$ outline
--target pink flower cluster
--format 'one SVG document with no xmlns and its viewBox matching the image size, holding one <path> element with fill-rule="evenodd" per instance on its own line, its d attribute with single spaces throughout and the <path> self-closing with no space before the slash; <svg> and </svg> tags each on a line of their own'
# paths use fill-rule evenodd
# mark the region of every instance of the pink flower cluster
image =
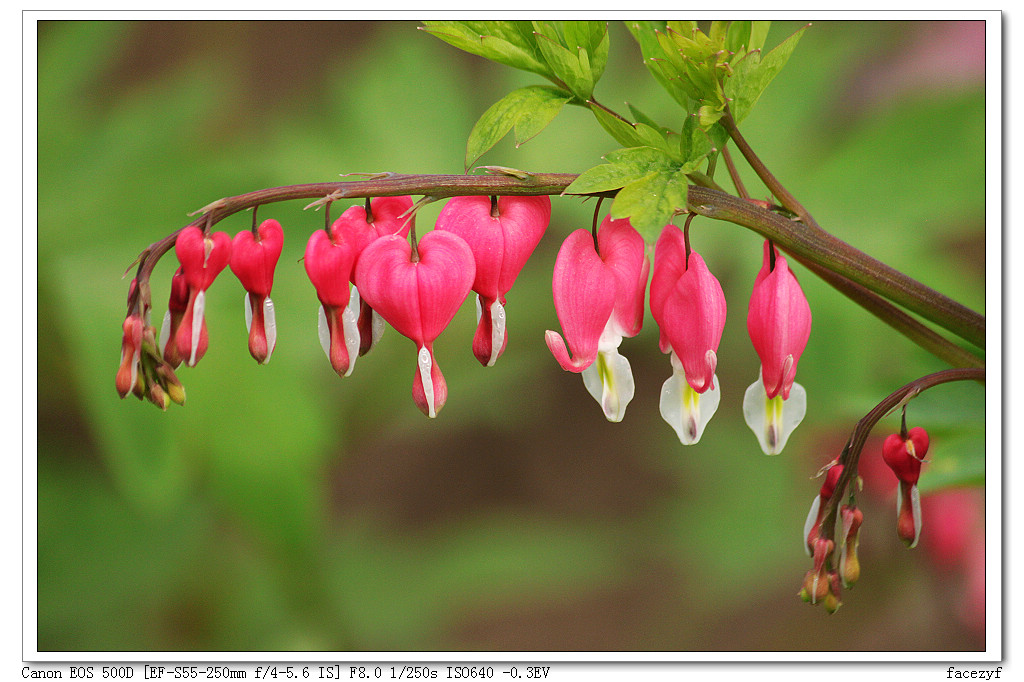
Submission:
<svg viewBox="0 0 1024 682">
<path fill-rule="evenodd" d="M 352 374 L 358 357 L 370 351 L 387 324 L 416 343 L 417 356 L 412 393 L 417 406 L 433 418 L 446 402 L 447 386 L 434 355 L 434 342 L 451 321 L 471 290 L 477 293 L 477 328 L 471 346 L 482 365 L 493 366 L 507 347 L 506 296 L 550 223 L 551 199 L 545 195 L 520 197 L 461 196 L 450 199 L 439 215 L 434 229 L 416 242 L 413 201 L 409 196 L 379 197 L 350 208 L 328 226 L 310 235 L 302 262 L 319 300 L 319 337 L 332 368 L 341 376 Z M 719 403 L 718 349 L 727 316 L 723 288 L 680 229 L 667 224 L 655 245 L 653 275 L 644 240 L 627 220 L 607 217 L 593 233 L 578 229 L 565 239 L 557 255 L 553 275 L 553 300 L 562 333 L 547 331 L 546 344 L 562 368 L 583 376 L 584 384 L 610 421 L 621 421 L 635 390 L 629 361 L 617 351 L 624 338 L 636 336 L 642 330 L 648 279 L 650 283 L 650 309 L 659 327 L 659 347 L 670 356 L 672 375 L 662 386 L 660 412 L 684 444 L 697 443 Z M 183 363 L 193 367 L 207 352 L 206 293 L 220 272 L 228 266 L 243 285 L 250 354 L 260 363 L 268 362 L 276 344 L 276 321 L 271 295 L 275 267 L 282 252 L 283 232 L 278 221 L 270 220 L 234 236 L 190 226 L 180 231 L 174 246 L 180 265 L 174 276 L 159 345 L 160 364 L 172 369 Z M 793 378 L 810 331 L 810 308 L 784 257 L 766 241 L 763 265 L 755 281 L 747 318 L 748 331 L 761 361 L 760 378 L 746 392 L 743 413 L 767 454 L 777 454 L 803 416 L 807 398 Z M 145 322 L 135 313 L 126 320 L 118 392 L 124 397 L 137 381 Z"/>
<path fill-rule="evenodd" d="M 550 197 L 455 197 L 449 200 L 436 221 L 435 229 L 413 244 L 407 239 L 413 226 L 413 203 L 411 197 L 377 197 L 370 202 L 370 212 L 360 205 L 349 209 L 326 231 L 316 231 L 308 241 L 304 263 L 321 303 L 320 332 L 323 348 L 338 375 L 351 374 L 358 356 L 369 352 L 387 323 L 416 344 L 417 356 L 412 395 L 421 412 L 434 418 L 447 400 L 447 385 L 433 352 L 433 343 L 451 321 L 471 290 L 478 294 L 478 326 L 472 350 L 483 365 L 493 365 L 507 345 L 505 297 L 548 226 L 551 210 Z"/>
<path fill-rule="evenodd" d="M 548 330 L 545 342 L 563 369 L 582 374 L 586 388 L 597 401 L 610 421 L 620 421 L 636 390 L 628 360 L 617 352 L 623 338 L 637 336 L 643 324 L 644 299 L 650 267 L 643 239 L 627 220 L 607 218 L 599 226 L 596 235 L 577 229 L 563 242 L 555 263 L 553 285 L 555 309 L 565 337 Z M 699 254 L 689 248 L 684 232 L 673 225 L 666 225 L 657 241 L 650 285 L 650 310 L 659 327 L 659 347 L 670 356 L 674 375 L 663 384 L 660 403 L 661 415 L 674 429 L 683 445 L 697 443 L 719 403 L 720 391 L 716 370 L 718 349 L 726 318 L 726 300 L 721 286 Z M 748 311 L 748 331 L 761 361 L 761 377 L 745 392 L 744 415 L 766 454 L 777 454 L 805 414 L 806 393 L 794 380 L 797 364 L 809 338 L 811 317 L 808 303 L 786 260 L 769 241 L 764 243 L 764 263 L 756 279 Z"/>
</svg>

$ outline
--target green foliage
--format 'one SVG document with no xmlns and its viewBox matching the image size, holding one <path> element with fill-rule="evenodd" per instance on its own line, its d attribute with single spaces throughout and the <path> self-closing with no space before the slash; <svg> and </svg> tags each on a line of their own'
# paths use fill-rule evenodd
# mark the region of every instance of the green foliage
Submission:
<svg viewBox="0 0 1024 682">
<path fill-rule="evenodd" d="M 519 69 L 536 73 L 547 78 L 553 78 L 554 75 L 534 37 L 531 22 L 521 21 L 425 21 L 423 30 L 432 35 L 464 51 Z"/>
<path fill-rule="evenodd" d="M 515 146 L 519 146 L 540 133 L 561 110 L 571 96 L 561 90 L 547 86 L 530 86 L 514 90 L 490 107 L 480 118 L 471 130 L 467 144 L 466 161 L 466 169 L 470 167 L 485 153 L 510 131 L 514 130 Z"/>
<path fill-rule="evenodd" d="M 629 148 L 610 153 L 605 157 L 608 162 L 585 171 L 567 188 L 566 193 L 589 193 L 620 189 L 610 210 L 614 218 L 629 217 L 633 225 L 649 243 L 655 241 L 663 226 L 671 221 L 674 214 L 685 210 L 688 181 L 687 174 L 696 168 L 699 161 L 680 163 L 663 151 L 648 146 Z"/>
<path fill-rule="evenodd" d="M 582 193 L 585 187 L 600 186 L 604 190 L 622 188 L 611 210 L 616 217 L 628 217 L 648 240 L 655 239 L 661 227 L 686 207 L 687 174 L 697 171 L 700 163 L 714 158 L 729 137 L 719 121 L 732 101 L 732 115 L 737 122 L 746 117 L 762 93 L 787 62 L 806 26 L 796 32 L 762 59 L 760 51 L 766 40 L 770 21 L 712 22 L 707 35 L 693 22 L 628 21 L 627 27 L 640 46 L 645 64 L 655 79 L 685 109 L 680 130 L 661 125 L 630 103 L 634 123 L 595 100 L 592 93 L 608 62 L 609 32 L 602 22 L 572 21 L 538 22 L 469 22 L 441 21 L 424 23 L 426 31 L 465 51 L 549 78 L 557 87 L 531 86 L 514 90 L 485 111 L 469 134 L 466 158 L 467 169 L 514 128 L 516 147 L 545 129 L 567 103 L 588 106 L 602 128 L 625 149 L 650 148 L 657 154 L 622 155 L 583 175 L 569 190 Z M 649 159 L 649 165 L 640 167 L 641 159 Z"/>
</svg>

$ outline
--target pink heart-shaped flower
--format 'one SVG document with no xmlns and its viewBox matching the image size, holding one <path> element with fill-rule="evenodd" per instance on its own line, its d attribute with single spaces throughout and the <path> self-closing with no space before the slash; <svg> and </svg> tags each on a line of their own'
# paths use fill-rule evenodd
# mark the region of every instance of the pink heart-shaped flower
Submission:
<svg viewBox="0 0 1024 682">
<path fill-rule="evenodd" d="M 550 197 L 544 196 L 498 197 L 495 204 L 487 196 L 472 196 L 454 197 L 449 200 L 437 219 L 436 229 L 453 233 L 463 238 L 473 253 L 476 269 L 473 289 L 479 296 L 479 321 L 473 344 L 474 353 L 480 362 L 486 366 L 493 365 L 507 344 L 507 330 L 505 324 L 505 297 L 542 237 L 550 221 L 551 209 Z"/>
<path fill-rule="evenodd" d="M 471 289 L 475 274 L 475 266 L 471 249 L 459 236 L 443 231 L 432 231 L 420 240 L 415 255 L 409 242 L 397 235 L 382 237 L 370 244 L 362 253 L 355 274 L 356 285 L 367 303 L 400 333 L 413 340 L 418 349 L 418 369 L 414 377 L 414 399 L 422 411 L 433 418 L 444 404 L 447 393 L 445 381 L 433 357 L 432 343 L 451 321 Z"/>
</svg>

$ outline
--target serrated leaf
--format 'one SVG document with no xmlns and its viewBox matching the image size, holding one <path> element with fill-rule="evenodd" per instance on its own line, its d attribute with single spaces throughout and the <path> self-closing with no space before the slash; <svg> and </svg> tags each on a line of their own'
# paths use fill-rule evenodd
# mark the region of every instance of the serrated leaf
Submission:
<svg viewBox="0 0 1024 682">
<path fill-rule="evenodd" d="M 808 25 L 801 28 L 766 55 L 758 58 L 757 53 L 748 55 L 747 58 L 737 61 L 734 66 L 734 75 L 726 82 L 725 93 L 731 100 L 730 110 L 736 123 L 740 123 L 749 113 L 765 89 L 786 64 Z"/>
<path fill-rule="evenodd" d="M 595 104 L 591 104 L 589 107 L 594 114 L 600 124 L 614 139 L 625 147 L 632 147 L 641 146 L 646 144 L 637 133 L 633 125 L 609 113 L 605 110 Z"/>
<path fill-rule="evenodd" d="M 665 22 L 637 21 L 627 22 L 627 27 L 640 47 L 644 64 L 655 79 L 681 106 L 687 107 L 691 98 L 677 77 L 677 73 L 665 60 L 665 55 L 659 37 L 659 33 L 665 30 Z"/>
<path fill-rule="evenodd" d="M 516 147 L 522 144 L 543 130 L 557 115 L 572 95 L 556 88 L 538 85 L 521 88 L 511 92 L 487 109 L 474 126 L 469 136 L 466 155 L 466 169 L 471 166 L 509 132 L 514 129 Z"/>
<path fill-rule="evenodd" d="M 734 54 L 738 54 L 745 53 L 749 48 L 752 25 L 752 21 L 733 21 L 730 25 L 726 35 L 725 46 L 728 51 Z"/>
<path fill-rule="evenodd" d="M 654 243 L 664 226 L 669 223 L 677 212 L 685 211 L 688 186 L 688 181 L 684 169 L 680 169 L 670 171 L 654 171 L 623 186 L 618 193 L 611 207 L 612 218 L 629 218 L 630 222 L 648 243 Z"/>
<path fill-rule="evenodd" d="M 552 72 L 538 50 L 527 22 L 491 21 L 425 21 L 423 30 L 428 33 L 464 51 L 516 68 L 539 74 L 547 78 L 552 77 Z"/>
<path fill-rule="evenodd" d="M 631 103 L 627 103 L 631 114 L 638 123 L 642 123 L 653 128 L 665 133 L 669 132 L 667 128 L 661 126 Z"/>
<path fill-rule="evenodd" d="M 579 51 L 567 49 L 556 29 L 550 22 L 533 22 L 538 49 L 549 67 L 550 72 L 581 100 L 585 101 L 591 97 L 594 85 L 589 62 L 585 57 L 582 61 Z"/>
<path fill-rule="evenodd" d="M 748 51 L 760 51 L 763 47 L 770 29 L 771 21 L 752 21 L 750 41 L 747 47 Z"/>
<path fill-rule="evenodd" d="M 583 194 L 607 191 L 617 189 L 652 172 L 675 171 L 679 165 L 661 151 L 650 147 L 634 147 L 612 151 L 604 157 L 607 163 L 598 165 L 582 173 L 564 192 L 571 194 Z"/>
<path fill-rule="evenodd" d="M 696 116 L 689 116 L 684 123 L 680 136 L 679 154 L 681 159 L 686 162 L 698 163 L 710 154 L 722 149 L 728 138 L 728 133 L 720 124 L 716 123 L 712 125 L 706 130 L 699 125 Z"/>
</svg>

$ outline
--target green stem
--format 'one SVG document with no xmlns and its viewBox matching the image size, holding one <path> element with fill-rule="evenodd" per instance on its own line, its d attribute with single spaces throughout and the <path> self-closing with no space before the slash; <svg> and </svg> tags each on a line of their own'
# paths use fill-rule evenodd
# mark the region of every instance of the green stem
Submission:
<svg viewBox="0 0 1024 682">
<path fill-rule="evenodd" d="M 771 240 L 785 250 L 838 274 L 920 315 L 981 348 L 985 347 L 985 317 L 858 250 L 819 228 L 809 230 L 800 224 L 734 196 L 706 188 L 690 186 L 688 192 L 688 209 L 706 217 L 728 221 L 748 228 Z"/>
</svg>

